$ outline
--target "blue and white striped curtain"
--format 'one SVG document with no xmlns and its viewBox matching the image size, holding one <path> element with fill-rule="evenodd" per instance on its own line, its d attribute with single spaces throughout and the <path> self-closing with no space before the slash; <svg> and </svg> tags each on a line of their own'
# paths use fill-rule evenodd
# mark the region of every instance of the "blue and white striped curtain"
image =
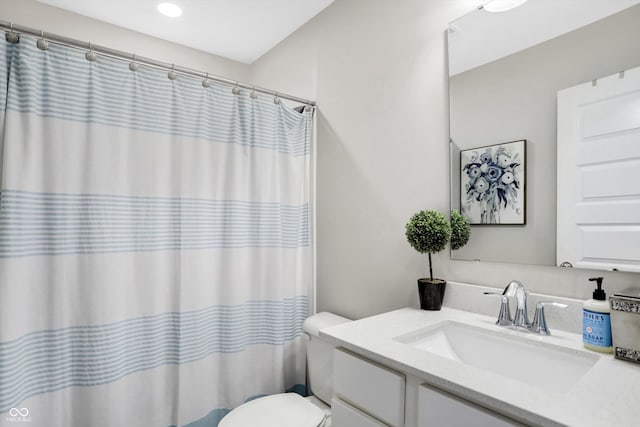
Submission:
<svg viewBox="0 0 640 427">
<path fill-rule="evenodd" d="M 52 44 L 46 52 L 36 48 L 36 39 L 22 35 L 19 44 L 0 43 L 0 426 L 24 425 L 54 427 L 149 426 L 215 426 L 224 413 L 253 396 L 296 389 L 305 383 L 305 365 L 302 323 L 308 314 L 311 281 L 310 184 L 311 111 L 300 113 L 267 97 L 254 98 L 213 83 L 206 89 L 198 80 L 182 76 L 170 81 L 166 71 L 144 67 L 132 72 L 127 63 L 104 57 L 90 63 L 82 51 Z"/>
</svg>

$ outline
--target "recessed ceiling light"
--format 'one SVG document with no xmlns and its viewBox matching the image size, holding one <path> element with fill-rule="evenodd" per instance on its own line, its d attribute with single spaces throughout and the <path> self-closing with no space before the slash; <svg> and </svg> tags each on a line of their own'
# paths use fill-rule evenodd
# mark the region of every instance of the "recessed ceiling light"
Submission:
<svg viewBox="0 0 640 427">
<path fill-rule="evenodd" d="M 168 2 L 162 2 L 157 5 L 157 10 L 162 14 L 168 17 L 174 18 L 182 15 L 182 8 L 178 5 L 174 3 Z"/>
<path fill-rule="evenodd" d="M 483 6 L 483 10 L 484 9 L 490 12 L 503 12 L 517 7 L 525 3 L 528 0 L 492 0 Z"/>
</svg>

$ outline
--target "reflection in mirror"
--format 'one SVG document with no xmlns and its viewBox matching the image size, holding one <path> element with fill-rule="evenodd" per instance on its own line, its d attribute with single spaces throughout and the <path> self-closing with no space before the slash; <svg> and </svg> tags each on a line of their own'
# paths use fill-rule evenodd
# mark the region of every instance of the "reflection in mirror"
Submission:
<svg viewBox="0 0 640 427">
<path fill-rule="evenodd" d="M 571 262 L 574 267 L 616 269 L 622 271 L 640 272 L 640 66 L 558 92 L 558 163 L 563 167 L 558 169 L 557 186 L 557 241 L 556 250 L 558 263 Z"/>
<path fill-rule="evenodd" d="M 451 207 L 460 210 L 467 203 L 460 162 L 461 151 L 526 139 L 526 225 L 491 225 L 473 226 L 469 244 L 451 254 L 452 259 L 547 265 L 556 265 L 556 198 L 557 170 L 564 166 L 557 163 L 557 94 L 560 90 L 625 70 L 640 66 L 640 0 L 530 0 L 520 7 L 504 13 L 492 13 L 479 9 L 451 23 L 449 31 L 450 105 Z"/>
</svg>

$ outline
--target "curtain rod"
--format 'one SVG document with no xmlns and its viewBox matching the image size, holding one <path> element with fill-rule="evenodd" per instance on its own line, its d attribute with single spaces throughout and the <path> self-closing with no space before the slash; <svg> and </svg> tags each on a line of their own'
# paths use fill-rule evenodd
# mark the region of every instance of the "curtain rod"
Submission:
<svg viewBox="0 0 640 427">
<path fill-rule="evenodd" d="M 122 60 L 127 60 L 157 68 L 164 69 L 178 73 L 226 84 L 235 88 L 242 88 L 274 96 L 276 98 L 284 98 L 299 103 L 311 106 L 316 106 L 315 101 L 305 99 L 253 85 L 195 70 L 190 68 L 182 67 L 118 50 L 71 38 L 54 34 L 5 21 L 0 20 L 0 28 L 5 31 L 6 35 L 7 41 L 18 42 L 19 38 L 14 36 L 10 36 L 11 32 L 15 35 L 23 33 L 39 37 L 44 40 L 70 47 L 89 51 Z"/>
</svg>

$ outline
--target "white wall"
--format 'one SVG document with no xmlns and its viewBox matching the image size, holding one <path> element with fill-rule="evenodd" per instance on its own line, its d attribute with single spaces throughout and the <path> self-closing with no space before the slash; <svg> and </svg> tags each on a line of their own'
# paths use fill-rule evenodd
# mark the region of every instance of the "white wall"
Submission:
<svg viewBox="0 0 640 427">
<path fill-rule="evenodd" d="M 449 207 L 448 124 L 448 105 L 445 31 L 448 23 L 477 6 L 479 0 L 337 0 L 333 5 L 252 65 L 252 80 L 263 86 L 316 99 L 318 104 L 318 308 L 357 318 L 409 305 L 417 306 L 416 278 L 427 275 L 426 257 L 411 249 L 404 236 L 404 225 L 414 212 L 421 209 L 437 209 L 446 213 Z M 516 277 L 534 291 L 587 299 L 591 296 L 591 286 L 586 279 L 596 274 L 605 276 L 605 287 L 609 293 L 638 282 L 640 275 L 571 270 L 523 265 L 450 260 L 446 251 L 434 257 L 434 274 L 445 279 L 499 287 Z"/>
<path fill-rule="evenodd" d="M 183 66 L 236 80 L 247 81 L 249 74 L 249 66 L 234 61 L 136 32 L 40 3 L 34 0 L 0 0 L 0 19 L 6 21 L 85 41 L 100 45 Z"/>
<path fill-rule="evenodd" d="M 339 0 L 250 67 L 54 8 L 29 0 L 0 0 L 0 19 L 10 21 L 131 52 L 267 87 L 318 101 L 318 181 L 319 308 L 355 318 L 409 305 L 417 306 L 415 279 L 427 274 L 426 257 L 412 250 L 404 238 L 404 224 L 414 212 L 421 209 L 437 209 L 445 213 L 449 209 L 448 168 L 448 106 L 445 32 L 447 23 L 476 7 L 480 0 Z M 535 291 L 586 298 L 591 294 L 585 279 L 596 273 L 587 271 L 569 271 L 553 268 L 449 260 L 448 251 L 434 256 L 434 273 L 440 278 L 500 287 L 513 278 L 518 278 Z M 638 275 L 605 273 L 608 292 L 638 282 Z"/>
<path fill-rule="evenodd" d="M 253 64 L 252 80 L 261 85 L 316 99 L 318 104 L 317 130 L 318 168 L 318 308 L 353 317 L 360 317 L 416 303 L 416 279 L 428 273 L 426 256 L 421 256 L 408 245 L 404 236 L 405 223 L 416 210 L 431 208 L 446 212 L 448 208 L 448 122 L 445 29 L 448 22 L 473 8 L 477 1 L 463 0 L 338 0 L 318 16 Z M 435 271 L 441 275 L 450 255 L 445 252 L 434 257 Z"/>
</svg>

